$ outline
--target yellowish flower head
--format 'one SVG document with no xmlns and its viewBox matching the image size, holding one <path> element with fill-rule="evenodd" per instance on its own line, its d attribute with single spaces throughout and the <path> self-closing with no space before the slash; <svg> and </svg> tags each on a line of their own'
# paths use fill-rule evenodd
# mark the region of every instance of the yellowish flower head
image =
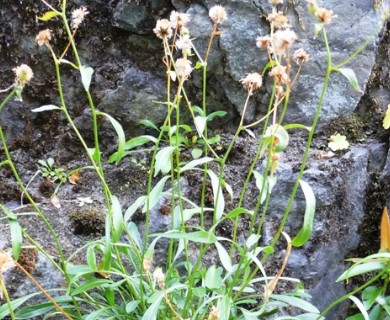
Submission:
<svg viewBox="0 0 390 320">
<path fill-rule="evenodd" d="M 242 83 L 245 89 L 253 91 L 259 89 L 262 85 L 262 76 L 258 73 L 249 73 L 245 78 L 240 80 Z"/>
<path fill-rule="evenodd" d="M 52 35 L 51 30 L 47 29 L 40 31 L 36 37 L 36 40 L 39 46 L 46 45 L 48 45 L 52 37 Z"/>
<path fill-rule="evenodd" d="M 25 64 L 21 64 L 21 65 L 13 69 L 13 70 L 15 74 L 15 80 L 18 85 L 24 86 L 29 83 L 33 76 L 33 72 L 31 68 L 27 65 Z"/>
</svg>

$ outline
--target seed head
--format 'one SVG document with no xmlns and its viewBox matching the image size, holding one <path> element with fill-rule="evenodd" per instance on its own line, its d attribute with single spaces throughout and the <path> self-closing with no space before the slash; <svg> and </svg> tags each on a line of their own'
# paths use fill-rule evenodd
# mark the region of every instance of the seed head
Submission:
<svg viewBox="0 0 390 320">
<path fill-rule="evenodd" d="M 156 280 L 160 287 L 160 288 L 164 288 L 165 286 L 164 280 L 165 282 L 165 276 L 162 270 L 162 268 L 156 268 L 153 274 L 154 281 L 155 280 Z"/>
<path fill-rule="evenodd" d="M 170 15 L 170 21 L 173 28 L 181 29 L 183 27 L 188 23 L 190 19 L 190 15 L 189 14 L 181 13 L 174 11 L 172 11 Z"/>
<path fill-rule="evenodd" d="M 216 24 L 221 24 L 225 21 L 227 20 L 227 15 L 226 11 L 223 6 L 219 5 L 215 5 L 217 6 L 213 6 L 209 11 L 209 16 L 215 25 Z"/>
<path fill-rule="evenodd" d="M 271 41 L 272 40 L 270 36 L 266 35 L 268 36 L 259 37 L 259 35 L 256 39 L 256 46 L 259 48 L 265 48 L 265 49 L 270 47 Z"/>
<path fill-rule="evenodd" d="M 276 55 L 280 55 L 285 54 L 286 52 L 291 46 L 295 41 L 297 38 L 295 32 L 290 29 L 285 29 L 287 30 L 279 30 L 274 33 L 272 39 Z"/>
<path fill-rule="evenodd" d="M 310 56 L 301 48 L 297 50 L 296 50 L 293 55 L 293 59 L 297 64 L 301 64 L 310 60 Z"/>
<path fill-rule="evenodd" d="M 76 30 L 83 21 L 86 15 L 89 13 L 85 7 L 80 7 L 82 8 L 77 9 L 72 12 L 72 28 Z"/>
<path fill-rule="evenodd" d="M 288 76 L 286 70 L 286 66 L 278 65 L 274 67 L 273 67 L 269 73 L 269 75 L 275 77 L 276 81 L 277 84 L 280 85 L 287 82 L 288 80 Z"/>
<path fill-rule="evenodd" d="M 143 268 L 146 273 L 149 273 L 151 269 L 152 264 L 153 264 L 152 260 L 148 258 L 144 258 L 143 263 Z"/>
<path fill-rule="evenodd" d="M 332 19 L 332 18 L 336 17 L 333 13 L 333 11 L 325 8 L 319 7 L 315 12 L 315 14 L 319 21 L 324 24 L 330 24 Z"/>
<path fill-rule="evenodd" d="M 187 79 L 190 75 L 193 69 L 191 66 L 191 61 L 185 58 L 180 58 L 178 59 L 177 59 L 175 64 L 176 66 L 176 70 L 179 77 L 183 79 Z"/>
<path fill-rule="evenodd" d="M 207 319 L 208 320 L 218 320 L 220 315 L 220 313 L 218 309 L 214 306 L 212 306 L 210 310 L 210 313 Z"/>
<path fill-rule="evenodd" d="M 21 65 L 13 69 L 14 72 L 16 77 L 15 78 L 15 82 L 23 87 L 27 84 L 29 83 L 33 76 L 33 72 L 31 68 L 27 65 L 25 64 L 21 64 Z"/>
<path fill-rule="evenodd" d="M 48 45 L 50 41 L 52 36 L 51 31 L 52 30 L 46 29 L 41 31 L 40 31 L 36 37 L 36 40 L 39 46 L 46 45 Z"/>
<path fill-rule="evenodd" d="M 262 76 L 258 73 L 249 73 L 245 78 L 240 80 L 242 82 L 245 89 L 254 91 L 260 88 L 262 84 Z"/>
<path fill-rule="evenodd" d="M 191 55 L 192 45 L 192 38 L 191 40 L 188 34 L 186 34 L 181 36 L 180 36 L 178 40 L 176 42 L 176 46 L 180 51 L 181 49 L 184 56 L 187 56 Z"/>
<path fill-rule="evenodd" d="M 157 21 L 156 26 L 153 30 L 153 31 L 157 36 L 158 38 L 163 39 L 167 39 L 171 38 L 173 33 L 170 21 L 166 19 L 161 19 Z"/>
<path fill-rule="evenodd" d="M 274 12 L 276 13 L 271 13 L 267 16 L 267 20 L 272 23 L 277 29 L 283 29 L 290 28 L 291 26 L 288 22 L 288 18 L 282 13 L 284 12 Z"/>
<path fill-rule="evenodd" d="M 7 271 L 15 267 L 16 265 L 13 260 L 12 255 L 10 252 L 6 252 L 2 250 L 0 250 L 0 275 L 4 274 Z"/>
</svg>

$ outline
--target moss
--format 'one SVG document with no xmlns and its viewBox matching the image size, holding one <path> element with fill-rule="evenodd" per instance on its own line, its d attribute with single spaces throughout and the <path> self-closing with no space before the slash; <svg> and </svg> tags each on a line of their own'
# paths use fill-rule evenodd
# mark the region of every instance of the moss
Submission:
<svg viewBox="0 0 390 320">
<path fill-rule="evenodd" d="M 81 234 L 85 235 L 98 234 L 102 234 L 104 230 L 105 220 L 105 215 L 99 210 L 95 208 L 87 208 L 89 209 L 78 210 L 72 211 L 69 215 L 73 221 L 75 229 L 74 230 L 74 234 Z"/>
<path fill-rule="evenodd" d="M 360 116 L 356 114 L 351 114 L 350 116 L 342 117 L 337 118 L 332 120 L 328 123 L 327 128 L 329 131 L 329 136 L 334 134 L 339 133 L 346 136 L 349 142 L 353 143 L 365 137 L 364 130 L 368 124 L 360 118 Z"/>
<path fill-rule="evenodd" d="M 18 262 L 23 268 L 31 274 L 35 269 L 36 267 L 36 263 L 38 256 L 38 252 L 36 248 L 23 248 L 20 253 L 19 257 Z"/>
</svg>

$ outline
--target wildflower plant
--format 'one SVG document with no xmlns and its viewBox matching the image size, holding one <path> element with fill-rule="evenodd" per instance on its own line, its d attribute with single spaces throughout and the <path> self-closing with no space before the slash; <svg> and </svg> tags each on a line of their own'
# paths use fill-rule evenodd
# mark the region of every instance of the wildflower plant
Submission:
<svg viewBox="0 0 390 320">
<path fill-rule="evenodd" d="M 48 104 L 31 111 L 36 112 L 54 111 L 62 112 L 84 149 L 90 163 L 89 169 L 96 171 L 100 181 L 106 204 L 105 234 L 103 238 L 88 243 L 69 256 L 65 256 L 58 237 L 42 209 L 33 199 L 23 183 L 13 162 L 0 125 L 0 136 L 6 160 L 0 162 L 0 166 L 9 166 L 21 189 L 39 217 L 44 222 L 55 242 L 58 256 L 58 262 L 39 245 L 18 222 L 18 215 L 0 204 L 0 210 L 4 212 L 11 228 L 13 260 L 17 260 L 25 236 L 64 276 L 64 287 L 55 289 L 56 297 L 52 298 L 46 289 L 36 283 L 38 288 L 48 299 L 50 303 L 17 309 L 36 293 L 14 300 L 10 300 L 0 273 L 0 284 L 7 303 L 0 307 L 0 318 L 9 315 L 13 319 L 60 313 L 67 319 L 224 319 L 253 319 L 266 318 L 287 306 L 296 308 L 304 312 L 298 317 L 306 319 L 323 319 L 320 311 L 306 300 L 308 296 L 299 280 L 284 277 L 283 273 L 291 251 L 305 244 L 311 236 L 315 210 L 315 196 L 309 184 L 302 179 L 313 137 L 320 115 L 331 73 L 337 71 L 346 76 L 354 88 L 358 89 L 353 70 L 341 67 L 352 59 L 333 66 L 325 28 L 334 18 L 333 12 L 317 6 L 314 0 L 309 2 L 309 9 L 318 21 L 315 32 L 321 35 L 327 58 L 325 77 L 315 116 L 310 127 L 299 124 L 285 124 L 284 119 L 288 109 L 290 95 L 299 77 L 303 64 L 309 60 L 309 55 L 301 49 L 293 51 L 297 37 L 286 17 L 275 8 L 284 1 L 271 1 L 272 11 L 268 18 L 271 25 L 270 34 L 252 40 L 268 56 L 268 63 L 262 69 L 243 76 L 241 82 L 246 94 L 238 127 L 222 156 L 215 147 L 215 137 L 210 136 L 207 123 L 224 112 L 209 113 L 207 106 L 207 63 L 212 43 L 221 34 L 224 22 L 229 18 L 225 8 L 219 5 L 210 8 L 209 16 L 213 24 L 206 52 L 202 56 L 195 47 L 191 37 L 190 15 L 173 11 L 168 19 L 159 19 L 153 31 L 161 41 L 163 63 L 166 69 L 166 86 L 165 101 L 159 102 L 166 107 L 166 118 L 161 127 L 146 120 L 142 123 L 157 130 L 158 135 L 135 137 L 126 141 L 122 127 L 113 117 L 96 109 L 90 88 L 94 70 L 80 59 L 75 41 L 75 35 L 88 15 L 88 8 L 82 7 L 73 11 L 69 20 L 66 14 L 66 0 L 62 1 L 59 9 L 42 0 L 49 9 L 39 19 L 46 21 L 60 18 L 69 41 L 61 51 L 50 44 L 56 33 L 48 28 L 40 31 L 36 38 L 37 44 L 46 47 L 54 63 L 59 97 L 59 105 Z M 152 145 L 145 193 L 123 211 L 118 197 L 111 192 L 106 180 L 99 142 L 98 121 L 103 117 L 111 123 L 117 135 L 118 149 L 108 160 L 118 164 L 136 148 L 147 144 Z M 267 218 L 273 188 L 277 182 L 279 161 L 289 144 L 289 130 L 294 128 L 308 131 L 308 137 L 299 172 L 278 228 L 271 242 L 260 245 L 262 229 Z M 94 145 L 89 146 L 75 124 L 66 104 L 62 85 L 61 70 L 66 67 L 78 71 L 91 111 Z M 225 174 L 227 160 L 238 138 L 244 131 L 252 136 L 257 146 L 243 185 L 236 191 L 228 184 Z M 244 122 L 250 99 L 259 93 L 266 77 L 273 81 L 272 93 L 265 116 L 250 123 Z M 150 233 L 151 210 L 156 207 L 162 196 L 170 200 L 172 223 L 170 230 L 155 234 Z M 292 238 L 284 231 L 298 188 L 302 188 L 306 201 L 305 215 L 301 230 Z M 33 78 L 33 73 L 27 65 L 16 66 L 14 84 L 1 92 L 9 92 L 0 105 L 0 112 L 15 95 L 21 99 L 22 90 Z M 188 172 L 198 172 L 201 176 L 200 200 L 188 199 L 180 183 Z M 202 72 L 202 107 L 193 106 L 185 87 L 195 72 Z M 279 245 L 287 248 L 279 270 L 270 275 L 264 265 Z M 155 265 L 155 246 L 162 238 L 169 239 L 164 265 Z M 254 207 L 247 207 L 244 198 L 252 179 L 259 190 Z M 142 236 L 132 219 L 137 210 L 145 215 L 145 223 Z M 292 292 L 276 293 L 279 281 L 290 281 L 297 289 Z M 238 224 L 243 218 L 250 222 L 243 241 L 238 241 Z M 232 227 L 231 238 L 219 236 L 217 230 L 222 223 L 229 223 Z M 182 152 L 196 143 L 197 151 L 192 160 L 182 161 Z M 203 265 L 204 257 L 211 252 L 217 253 L 219 260 L 218 265 Z M 239 196 L 232 210 L 227 209 L 227 198 L 238 192 Z M 182 114 L 185 108 L 192 117 L 192 124 L 183 124 Z M 76 263 L 75 256 L 85 254 L 85 264 Z M 212 200 L 207 202 L 206 191 L 211 183 Z M 190 140 L 184 136 L 191 131 L 195 132 L 195 138 Z M 51 176 L 52 165 L 47 161 L 44 165 Z M 259 159 L 264 159 L 263 171 L 259 172 Z M 352 57 L 364 50 L 362 45 Z"/>
</svg>

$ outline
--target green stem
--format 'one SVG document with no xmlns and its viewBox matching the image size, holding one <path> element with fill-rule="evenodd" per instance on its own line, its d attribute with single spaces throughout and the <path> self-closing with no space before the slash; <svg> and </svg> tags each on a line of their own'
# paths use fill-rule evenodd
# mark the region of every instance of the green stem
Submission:
<svg viewBox="0 0 390 320">
<path fill-rule="evenodd" d="M 13 307 L 11 303 L 11 301 L 9 297 L 8 292 L 3 279 L 2 275 L 0 273 L 0 287 L 3 294 L 6 300 L 10 314 L 11 319 L 14 320 L 16 319 L 13 309 Z"/>
</svg>

